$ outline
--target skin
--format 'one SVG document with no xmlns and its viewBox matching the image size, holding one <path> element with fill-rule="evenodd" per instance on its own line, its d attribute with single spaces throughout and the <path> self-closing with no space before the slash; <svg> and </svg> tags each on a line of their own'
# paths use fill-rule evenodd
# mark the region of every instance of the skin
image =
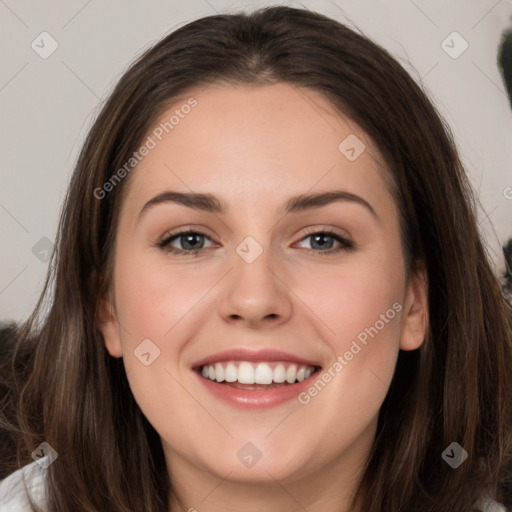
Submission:
<svg viewBox="0 0 512 512">
<path fill-rule="evenodd" d="M 186 509 L 202 511 L 346 511 L 375 436 L 378 413 L 391 382 L 399 350 L 414 350 L 423 343 L 427 322 L 426 278 L 420 273 L 407 280 L 396 205 L 386 183 L 389 179 L 383 160 L 370 138 L 352 121 L 338 114 L 321 95 L 282 84 L 259 86 L 227 86 L 195 90 L 191 95 L 199 102 L 140 163 L 130 176 L 119 218 L 111 295 L 103 297 L 100 324 L 109 354 L 123 358 L 131 388 L 139 406 L 161 437 L 171 480 Z M 396 301 L 403 309 L 305 406 L 293 400 L 267 410 L 239 410 L 218 400 L 206 391 L 190 368 L 196 360 L 230 347 L 274 348 L 319 361 L 324 371 L 349 349 L 357 335 L 374 324 Z M 173 203 L 157 204 L 138 216 L 147 201 L 168 189 L 183 192 L 209 192 L 230 205 L 227 214 L 212 214 Z M 358 203 L 343 200 L 319 208 L 282 216 L 277 210 L 293 195 L 342 189 L 366 199 L 377 215 Z M 207 235 L 194 241 L 205 248 L 198 256 L 174 255 L 155 245 L 171 233 L 190 227 Z M 325 255 L 305 229 L 331 229 L 355 243 L 355 249 Z M 160 349 L 160 356 L 149 366 L 142 365 L 132 352 L 147 337 Z M 337 147 L 349 134 L 355 134 L 367 147 L 355 161 L 349 161 Z M 240 257 L 235 248 L 249 235 L 261 245 L 263 253 L 251 264 Z M 263 456 L 251 469 L 241 463 L 236 454 L 249 441 L 256 446 Z M 156 126 L 185 103 L 183 99 L 162 115 Z M 177 237 L 171 244 L 187 251 L 186 241 Z M 335 239 L 326 238 L 327 249 L 341 246 Z M 174 501 L 170 510 L 180 510 Z"/>
</svg>

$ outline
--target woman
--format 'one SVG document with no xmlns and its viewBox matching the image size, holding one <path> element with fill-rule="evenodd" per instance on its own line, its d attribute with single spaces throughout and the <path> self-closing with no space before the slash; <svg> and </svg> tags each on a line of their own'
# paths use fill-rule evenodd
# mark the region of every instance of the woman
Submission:
<svg viewBox="0 0 512 512">
<path fill-rule="evenodd" d="M 28 496 L 21 483 L 44 510 L 174 511 L 183 510 L 321 510 L 364 512 L 501 510 L 511 506 L 512 400 L 511 311 L 501 293 L 477 231 L 472 194 L 449 131 L 422 90 L 386 51 L 348 28 L 317 13 L 278 6 L 247 14 L 209 16 L 188 24 L 157 43 L 125 73 L 99 115 L 83 147 L 64 206 L 54 260 L 46 291 L 23 333 L 38 337 L 31 376 L 21 390 L 17 418 L 35 462 L 1 483 L 4 502 L 16 506 Z M 47 316 L 41 319 L 44 298 L 53 297 Z"/>
</svg>

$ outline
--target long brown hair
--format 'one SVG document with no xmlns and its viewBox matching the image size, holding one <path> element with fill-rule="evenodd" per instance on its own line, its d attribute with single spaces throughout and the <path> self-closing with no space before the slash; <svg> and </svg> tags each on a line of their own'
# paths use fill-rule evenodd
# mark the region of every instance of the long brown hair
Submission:
<svg viewBox="0 0 512 512">
<path fill-rule="evenodd" d="M 478 232 L 475 217 L 475 201 L 450 132 L 426 94 L 389 53 L 364 36 L 318 13 L 286 7 L 271 7 L 248 14 L 216 15 L 200 19 L 175 30 L 146 52 L 128 69 L 103 107 L 89 133 L 78 160 L 61 215 L 58 238 L 44 292 L 19 341 L 38 332 L 31 376 L 21 389 L 17 415 L 28 453 L 44 440 L 60 454 L 48 470 L 50 511 L 167 511 L 171 487 L 159 438 L 131 395 L 122 361 L 108 355 L 96 319 L 99 298 L 109 288 L 113 265 L 113 248 L 120 205 L 129 175 L 100 200 L 94 193 L 136 152 L 148 130 L 165 109 L 194 88 L 216 84 L 267 84 L 282 82 L 320 92 L 342 114 L 356 121 L 376 143 L 389 167 L 400 212 L 409 274 L 424 266 L 429 282 L 429 332 L 422 347 L 412 352 L 400 352 L 394 378 L 380 412 L 377 435 L 354 503 L 366 512 L 468 512 L 486 492 L 510 506 L 512 455 L 512 313 L 500 290 Z M 440 456 L 447 446 L 456 440 L 470 455 L 458 469 L 452 469 Z"/>
</svg>

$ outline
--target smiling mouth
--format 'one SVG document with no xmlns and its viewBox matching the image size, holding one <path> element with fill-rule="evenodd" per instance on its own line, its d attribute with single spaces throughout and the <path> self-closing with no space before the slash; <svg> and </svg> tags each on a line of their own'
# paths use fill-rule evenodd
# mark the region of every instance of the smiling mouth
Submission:
<svg viewBox="0 0 512 512">
<path fill-rule="evenodd" d="M 201 366 L 195 369 L 203 378 L 210 381 L 227 386 L 243 389 L 255 390 L 262 389 L 271 389 L 279 387 L 288 386 L 301 382 L 309 378 L 322 369 L 318 366 L 311 366 L 283 361 L 261 362 L 235 361 L 226 361 Z"/>
</svg>

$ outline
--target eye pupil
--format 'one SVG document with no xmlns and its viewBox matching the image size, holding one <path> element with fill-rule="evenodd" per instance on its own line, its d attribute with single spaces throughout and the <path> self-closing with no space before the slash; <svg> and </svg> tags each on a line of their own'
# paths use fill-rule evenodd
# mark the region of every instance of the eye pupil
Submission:
<svg viewBox="0 0 512 512">
<path fill-rule="evenodd" d="M 184 235 L 181 237 L 184 242 L 183 245 L 184 248 L 196 249 L 201 244 L 199 243 L 194 244 L 193 241 L 195 239 L 198 237 L 203 236 L 196 233 L 192 233 L 190 234 Z M 192 242 L 192 247 L 187 247 L 187 244 L 189 244 Z"/>
<path fill-rule="evenodd" d="M 312 236 L 314 242 L 322 248 L 325 248 L 330 243 L 325 243 L 325 238 L 332 238 L 333 237 L 327 234 L 317 234 Z M 331 244 L 332 246 L 332 241 Z"/>
</svg>

